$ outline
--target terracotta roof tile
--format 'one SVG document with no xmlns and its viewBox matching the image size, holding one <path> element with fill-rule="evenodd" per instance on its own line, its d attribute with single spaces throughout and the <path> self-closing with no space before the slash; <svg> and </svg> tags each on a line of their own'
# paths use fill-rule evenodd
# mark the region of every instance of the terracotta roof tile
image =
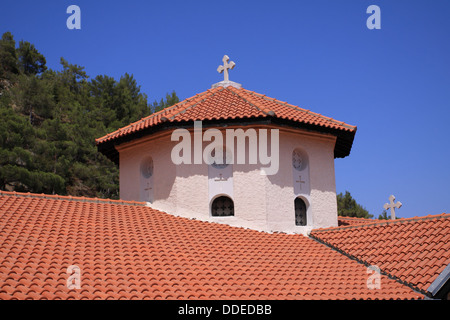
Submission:
<svg viewBox="0 0 450 320">
<path fill-rule="evenodd" d="M 365 266 L 305 236 L 277 233 L 273 234 L 177 217 L 155 210 L 140 203 L 128 203 L 120 201 L 0 192 L 0 299 L 392 299 L 421 299 L 422 295 L 392 279 L 382 275 L 382 289 L 372 290 L 367 288 L 367 271 Z M 66 284 L 68 278 L 67 269 L 70 265 L 77 265 L 81 271 L 81 289 L 67 289 Z"/>
<path fill-rule="evenodd" d="M 361 225 L 356 224 L 334 228 L 313 230 L 311 236 L 365 263 L 379 266 L 385 272 L 424 292 L 450 262 L 450 222 L 450 213 L 432 216 L 418 217 L 388 221 L 373 220 Z"/>
<path fill-rule="evenodd" d="M 375 221 L 372 219 L 360 218 L 356 217 L 352 217 L 338 216 L 338 225 L 341 226 L 356 225 L 360 225 L 365 224 L 372 223 Z"/>
</svg>

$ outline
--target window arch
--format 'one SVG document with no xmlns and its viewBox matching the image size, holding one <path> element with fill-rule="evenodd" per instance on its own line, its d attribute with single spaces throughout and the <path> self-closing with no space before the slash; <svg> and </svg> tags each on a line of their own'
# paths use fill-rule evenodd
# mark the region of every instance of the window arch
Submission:
<svg viewBox="0 0 450 320">
<path fill-rule="evenodd" d="M 227 196 L 220 196 L 213 200 L 211 207 L 211 215 L 214 216 L 234 216 L 234 203 L 232 199 Z"/>
<path fill-rule="evenodd" d="M 307 217 L 306 210 L 307 212 L 306 203 L 299 197 L 297 197 L 294 202 L 295 212 L 295 224 L 298 226 L 306 226 L 307 224 Z"/>
</svg>

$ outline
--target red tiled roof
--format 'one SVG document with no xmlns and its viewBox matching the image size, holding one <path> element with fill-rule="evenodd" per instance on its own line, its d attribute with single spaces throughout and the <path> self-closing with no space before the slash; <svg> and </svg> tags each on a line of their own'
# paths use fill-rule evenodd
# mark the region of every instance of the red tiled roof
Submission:
<svg viewBox="0 0 450 320">
<path fill-rule="evenodd" d="M 315 128 L 339 133 L 337 144 L 336 157 L 342 157 L 348 155 L 350 151 L 356 129 L 356 127 L 290 104 L 242 88 L 238 89 L 231 86 L 213 88 L 180 102 L 173 106 L 153 114 L 95 140 L 98 145 L 116 141 L 146 130 L 157 126 L 183 122 L 221 120 L 248 119 L 276 119 L 287 120 L 310 129 Z"/>
<path fill-rule="evenodd" d="M 338 216 L 338 224 L 339 226 L 356 225 L 368 224 L 377 221 L 377 220 L 370 219 L 364 218 L 354 217 Z"/>
<path fill-rule="evenodd" d="M 274 234 L 177 217 L 155 210 L 140 203 L 131 203 L 84 198 L 76 198 L 0 192 L 0 299 L 253 299 L 421 299 L 422 295 L 392 279 L 382 275 L 380 289 L 368 289 L 366 284 L 369 275 L 365 266 L 310 238 L 300 235 Z M 81 269 L 81 288 L 69 290 L 66 285 L 68 277 L 67 268 L 75 264 Z"/>
<path fill-rule="evenodd" d="M 439 215 L 391 220 L 375 220 L 365 225 L 332 228 L 313 230 L 310 236 L 338 250 L 367 264 L 378 266 L 381 270 L 407 284 L 424 292 L 450 262 L 450 214 Z"/>
</svg>

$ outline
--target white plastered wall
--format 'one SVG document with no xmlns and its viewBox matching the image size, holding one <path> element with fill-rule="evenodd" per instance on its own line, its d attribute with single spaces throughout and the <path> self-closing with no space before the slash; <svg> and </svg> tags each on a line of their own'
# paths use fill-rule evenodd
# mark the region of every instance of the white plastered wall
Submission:
<svg viewBox="0 0 450 320">
<path fill-rule="evenodd" d="M 314 228 L 337 226 L 337 215 L 333 151 L 336 137 L 294 130 L 280 129 L 279 134 L 280 155 L 279 159 L 280 165 L 277 174 L 269 176 L 261 175 L 261 164 L 233 164 L 233 185 L 234 217 L 212 217 L 210 213 L 211 192 L 208 180 L 208 165 L 204 163 L 174 165 L 171 160 L 171 150 L 178 142 L 170 141 L 170 132 L 157 134 L 128 143 L 118 148 L 120 155 L 120 197 L 125 200 L 140 200 L 140 164 L 145 157 L 151 156 L 153 160 L 154 201 L 149 205 L 156 209 L 179 216 L 221 223 L 264 231 L 274 231 L 292 233 L 305 233 Z M 308 155 L 309 194 L 302 196 L 307 205 L 308 226 L 295 226 L 294 203 L 295 197 L 292 164 L 292 151 L 296 148 L 302 148 Z M 255 127 L 256 131 L 260 128 L 275 129 L 275 127 Z M 204 142 L 204 147 L 211 142 Z"/>
<path fill-rule="evenodd" d="M 280 134 L 280 167 L 277 175 L 269 176 L 266 183 L 267 222 L 269 230 L 291 233 L 308 233 L 311 229 L 324 227 L 337 226 L 337 210 L 334 165 L 334 147 L 335 137 L 314 134 L 283 130 Z M 294 191 L 295 180 L 293 176 L 292 159 L 292 151 L 297 148 L 303 150 L 307 155 L 307 168 L 309 177 L 302 175 L 306 182 L 303 188 L 307 189 L 299 196 L 306 202 L 308 222 L 306 226 L 295 226 L 294 201 L 297 195 Z"/>
</svg>

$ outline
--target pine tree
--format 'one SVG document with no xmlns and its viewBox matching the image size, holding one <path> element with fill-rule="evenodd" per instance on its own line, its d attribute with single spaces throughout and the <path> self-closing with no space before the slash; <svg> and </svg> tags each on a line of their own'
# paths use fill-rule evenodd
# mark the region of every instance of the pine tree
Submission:
<svg viewBox="0 0 450 320">
<path fill-rule="evenodd" d="M 174 105 L 180 101 L 175 92 L 173 90 L 171 94 L 166 93 L 166 98 L 165 102 L 163 98 L 162 97 L 159 103 L 155 100 L 153 103 L 152 108 L 153 112 L 157 112 L 162 110 L 173 105 Z"/>
<path fill-rule="evenodd" d="M 352 198 L 350 192 L 346 191 L 344 196 L 341 192 L 337 196 L 338 215 L 341 216 L 355 217 L 366 218 L 371 218 L 374 216 L 369 214 L 369 213 L 366 209 L 356 202 L 356 200 Z"/>
<path fill-rule="evenodd" d="M 47 69 L 46 64 L 46 60 L 44 56 L 40 53 L 38 51 L 33 44 L 25 41 L 20 41 L 19 47 L 17 50 L 18 62 L 19 68 L 21 72 L 27 75 L 34 75 L 39 74 L 43 72 Z"/>
<path fill-rule="evenodd" d="M 2 79 L 6 79 L 11 80 L 12 75 L 19 73 L 17 62 L 17 56 L 15 46 L 15 42 L 13 36 L 10 32 L 5 32 L 2 36 L 0 43 L 0 86 Z"/>
<path fill-rule="evenodd" d="M 0 81 L 7 81 L 10 85 L 4 87 L 0 96 L 0 118 L 2 122 L 0 129 L 0 189 L 30 192 L 68 194 L 78 196 L 119 198 L 119 172 L 117 166 L 96 150 L 95 139 L 148 115 L 152 112 L 146 96 L 142 91 L 132 75 L 125 73 L 118 81 L 106 75 L 98 76 L 91 80 L 82 66 L 71 64 L 62 57 L 60 61 L 62 67 L 62 71 L 48 70 L 45 65 L 45 57 L 31 44 L 22 40 L 16 50 L 12 34 L 8 32 L 4 34 L 0 43 L 0 75 L 7 75 Z M 174 92 L 162 101 L 161 108 L 180 101 Z"/>
</svg>

